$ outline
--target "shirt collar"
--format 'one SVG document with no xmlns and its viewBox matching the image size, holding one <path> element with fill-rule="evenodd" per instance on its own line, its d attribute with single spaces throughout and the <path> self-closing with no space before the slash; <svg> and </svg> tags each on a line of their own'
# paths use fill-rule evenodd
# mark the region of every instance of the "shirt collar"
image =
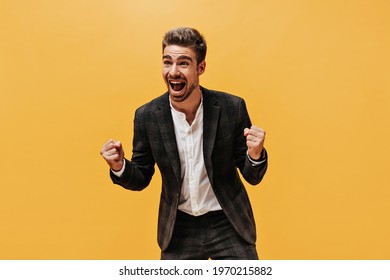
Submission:
<svg viewBox="0 0 390 280">
<path fill-rule="evenodd" d="M 203 94 L 201 94 L 201 101 L 198 108 L 196 113 L 195 118 L 196 119 L 197 117 L 203 109 Z M 170 95 L 169 97 L 169 103 L 172 111 L 178 114 L 182 114 L 185 115 L 185 114 L 181 112 L 176 110 L 173 106 L 172 103 Z"/>
</svg>

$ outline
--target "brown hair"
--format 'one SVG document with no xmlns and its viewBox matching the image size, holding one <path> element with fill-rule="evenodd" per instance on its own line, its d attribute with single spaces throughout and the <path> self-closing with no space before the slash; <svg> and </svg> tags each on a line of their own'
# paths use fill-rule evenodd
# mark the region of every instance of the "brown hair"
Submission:
<svg viewBox="0 0 390 280">
<path fill-rule="evenodd" d="M 165 33 L 162 43 L 162 50 L 164 51 L 165 47 L 169 45 L 176 45 L 184 47 L 190 47 L 195 51 L 198 64 L 204 60 L 205 60 L 207 48 L 206 42 L 204 38 L 196 29 L 187 27 L 177 27 L 179 28 L 172 29 Z"/>
</svg>

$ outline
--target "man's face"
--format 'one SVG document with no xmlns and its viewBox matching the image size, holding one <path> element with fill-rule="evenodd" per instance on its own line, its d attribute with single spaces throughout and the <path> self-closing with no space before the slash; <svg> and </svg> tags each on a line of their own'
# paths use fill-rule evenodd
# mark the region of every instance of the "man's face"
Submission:
<svg viewBox="0 0 390 280">
<path fill-rule="evenodd" d="M 175 102 L 182 102 L 188 98 L 194 90 L 199 87 L 199 76 L 205 71 L 205 60 L 198 65 L 196 59 L 196 55 L 193 49 L 187 47 L 183 47 L 175 45 L 167 45 L 163 52 L 163 64 L 162 75 L 164 80 L 167 85 L 171 99 Z"/>
</svg>

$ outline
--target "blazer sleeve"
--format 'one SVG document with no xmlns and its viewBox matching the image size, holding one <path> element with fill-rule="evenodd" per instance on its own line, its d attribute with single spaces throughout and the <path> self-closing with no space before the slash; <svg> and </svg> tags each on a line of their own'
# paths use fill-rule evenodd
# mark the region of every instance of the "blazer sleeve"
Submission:
<svg viewBox="0 0 390 280">
<path fill-rule="evenodd" d="M 145 106 L 138 109 L 135 114 L 134 123 L 133 148 L 131 161 L 125 158 L 126 164 L 124 172 L 119 178 L 110 171 L 110 176 L 113 182 L 127 189 L 140 191 L 148 186 L 155 171 L 154 166 L 155 162 L 147 135 L 144 123 L 147 116 Z"/>
<path fill-rule="evenodd" d="M 264 176 L 266 172 L 268 165 L 268 155 L 265 149 L 263 158 L 260 159 L 265 161 L 258 166 L 253 166 L 249 160 L 247 155 L 247 151 L 246 140 L 244 134 L 244 128 L 250 128 L 252 124 L 251 123 L 247 110 L 245 101 L 241 98 L 238 106 L 237 125 L 235 133 L 235 153 L 236 165 L 239 169 L 245 180 L 252 185 L 256 185 L 260 183 Z"/>
</svg>

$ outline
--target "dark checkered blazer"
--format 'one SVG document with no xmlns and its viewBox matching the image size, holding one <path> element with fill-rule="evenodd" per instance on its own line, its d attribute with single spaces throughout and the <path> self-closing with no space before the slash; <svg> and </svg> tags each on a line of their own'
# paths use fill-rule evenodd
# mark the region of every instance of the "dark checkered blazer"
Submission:
<svg viewBox="0 0 390 280">
<path fill-rule="evenodd" d="M 235 229 L 247 242 L 254 244 L 256 240 L 256 228 L 252 210 L 246 190 L 237 171 L 237 167 L 246 181 L 253 185 L 257 184 L 262 180 L 267 168 L 267 161 L 253 168 L 246 155 L 247 147 L 243 133 L 245 128 L 251 126 L 245 103 L 242 98 L 225 93 L 209 90 L 202 87 L 204 116 L 203 139 L 204 162 L 214 192 L 224 212 Z M 131 161 L 126 160 L 126 169 L 120 178 L 111 173 L 113 182 L 131 190 L 141 190 L 148 186 L 154 173 L 154 165 L 157 164 L 161 173 L 162 183 L 158 222 L 158 243 L 161 249 L 165 250 L 169 245 L 174 227 L 182 183 L 180 162 L 169 101 L 169 95 L 166 93 L 136 110 L 134 122 L 133 151 Z M 267 154 L 264 149 L 262 157 L 266 160 Z"/>
</svg>

